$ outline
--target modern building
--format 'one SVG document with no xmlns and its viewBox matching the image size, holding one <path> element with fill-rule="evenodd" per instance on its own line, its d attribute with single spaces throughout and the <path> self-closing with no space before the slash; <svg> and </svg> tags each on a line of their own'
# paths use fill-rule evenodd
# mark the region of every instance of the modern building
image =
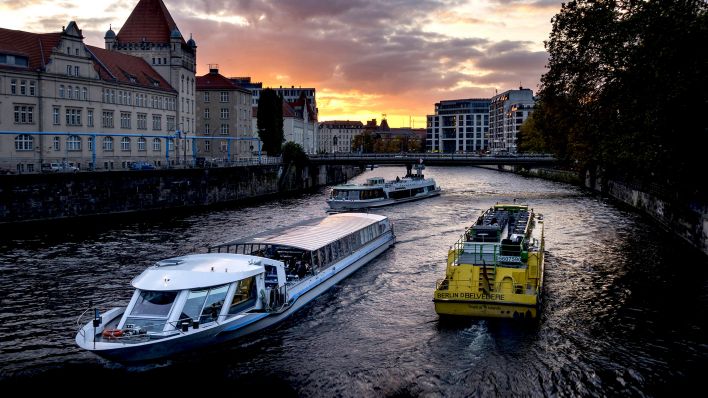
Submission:
<svg viewBox="0 0 708 398">
<path fill-rule="evenodd" d="M 197 122 L 196 135 L 200 138 L 196 138 L 196 156 L 206 159 L 218 159 L 229 161 L 250 157 L 258 147 L 258 140 L 253 138 L 251 123 L 251 92 L 241 87 L 219 73 L 218 65 L 210 65 L 208 74 L 196 78 L 196 102 Z"/>
<path fill-rule="evenodd" d="M 147 161 L 162 166 L 173 163 L 177 154 L 173 145 L 177 113 L 178 93 L 160 74 L 141 58 L 86 45 L 81 31 L 75 22 L 71 22 L 59 32 L 40 34 L 0 28 L 0 168 L 14 172 L 38 172 L 52 163 L 71 162 L 81 169 L 114 169 L 127 168 L 133 161 Z"/>
<path fill-rule="evenodd" d="M 319 124 L 318 135 L 318 153 L 348 153 L 352 152 L 352 141 L 355 136 L 361 134 L 364 128 L 363 122 L 357 121 L 351 121 L 347 120 L 343 121 L 333 120 L 335 121 L 324 121 Z"/>
<path fill-rule="evenodd" d="M 181 33 L 162 0 L 140 0 L 133 10 L 128 18 L 117 34 L 111 28 L 105 33 L 105 50 L 120 52 L 142 58 L 168 82 L 178 92 L 177 105 L 177 128 L 182 138 L 178 141 L 183 150 L 185 145 L 190 145 L 184 138 L 184 134 L 189 135 L 194 133 L 196 125 L 195 81 L 196 63 L 196 43 L 190 33 L 190 39 L 186 41 Z"/>
<path fill-rule="evenodd" d="M 517 134 L 522 124 L 533 112 L 535 101 L 532 90 L 520 87 L 518 90 L 510 90 L 494 96 L 491 100 L 489 111 L 490 117 L 489 127 L 490 137 L 490 148 L 493 153 L 515 153 L 517 149 L 516 142 Z"/>
<path fill-rule="evenodd" d="M 435 115 L 427 115 L 427 128 L 426 151 L 451 153 L 460 152 L 479 152 L 488 149 L 489 145 L 488 137 L 490 100 L 481 98 L 470 98 L 472 99 L 445 100 L 435 104 Z"/>
</svg>

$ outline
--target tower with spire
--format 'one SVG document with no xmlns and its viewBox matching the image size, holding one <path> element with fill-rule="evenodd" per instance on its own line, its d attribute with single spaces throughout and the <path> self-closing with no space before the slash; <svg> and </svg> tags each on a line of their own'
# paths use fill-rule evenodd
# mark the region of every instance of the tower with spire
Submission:
<svg viewBox="0 0 708 398">
<path fill-rule="evenodd" d="M 105 36 L 105 42 L 106 50 L 115 51 L 141 57 L 149 64 L 178 92 L 177 113 L 177 129 L 183 133 L 194 134 L 196 124 L 195 119 L 195 99 L 196 43 L 190 33 L 190 39 L 186 41 L 177 26 L 162 0 L 139 0 L 132 12 L 117 34 L 113 30 L 111 25 Z"/>
</svg>

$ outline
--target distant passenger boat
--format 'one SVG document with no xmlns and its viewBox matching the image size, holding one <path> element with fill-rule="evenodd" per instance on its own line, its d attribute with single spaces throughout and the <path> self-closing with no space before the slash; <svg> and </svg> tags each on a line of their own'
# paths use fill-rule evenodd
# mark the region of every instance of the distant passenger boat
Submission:
<svg viewBox="0 0 708 398">
<path fill-rule="evenodd" d="M 205 254 L 195 254 L 165 259 L 148 268 L 131 282 L 136 289 L 127 307 L 114 308 L 101 314 L 96 309 L 83 312 L 94 317 L 76 334 L 76 342 L 80 347 L 107 358 L 123 362 L 150 360 L 201 347 L 234 339 L 263 329 L 281 321 L 379 255 L 395 242 L 393 227 L 386 217 L 372 214 L 342 213 L 214 246 Z"/>
<path fill-rule="evenodd" d="M 481 215 L 477 220 L 452 247 L 448 254 L 445 278 L 437 282 L 433 300 L 436 312 L 442 316 L 461 316 L 527 319 L 537 318 L 542 295 L 544 267 L 544 228 L 543 217 L 534 213 L 527 205 L 507 204 L 496 204 Z"/>
<path fill-rule="evenodd" d="M 333 188 L 327 202 L 332 211 L 343 211 L 379 207 L 436 196 L 442 192 L 433 179 L 425 179 L 421 171 L 426 167 L 421 163 L 416 166 L 416 174 L 400 178 L 398 176 L 395 180 L 387 181 L 380 177 L 368 178 L 365 184 L 348 184 L 338 185 Z"/>
</svg>

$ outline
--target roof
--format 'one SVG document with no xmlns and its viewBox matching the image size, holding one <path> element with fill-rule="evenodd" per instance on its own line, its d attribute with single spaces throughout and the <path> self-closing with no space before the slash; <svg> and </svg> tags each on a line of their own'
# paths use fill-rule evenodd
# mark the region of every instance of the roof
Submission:
<svg viewBox="0 0 708 398">
<path fill-rule="evenodd" d="M 0 28 L 0 52 L 8 54 L 23 56 L 28 57 L 28 66 L 26 69 L 32 70 L 40 69 L 44 67 L 48 61 L 52 51 L 58 44 L 61 39 L 61 32 L 41 34 Z M 23 67 L 15 67 L 24 69 Z M 8 67 L 4 64 L 3 67 Z"/>
<path fill-rule="evenodd" d="M 126 84 L 138 85 L 158 89 L 175 92 L 174 88 L 156 71 L 142 58 L 125 54 L 115 51 L 111 51 L 92 46 L 85 46 L 92 54 L 97 62 L 94 62 L 94 67 L 99 74 L 101 79 L 107 81 L 115 81 Z"/>
<path fill-rule="evenodd" d="M 196 90 L 200 91 L 209 90 L 234 90 L 250 94 L 250 91 L 243 88 L 222 75 L 218 73 L 209 72 L 203 76 L 196 76 Z"/>
<path fill-rule="evenodd" d="M 207 253 L 182 256 L 163 260 L 148 268 L 132 280 L 131 284 L 137 289 L 156 291 L 171 291 L 221 285 L 250 277 L 264 272 L 264 268 L 261 264 L 263 258 L 247 255 L 220 253 Z"/>
<path fill-rule="evenodd" d="M 346 126 L 357 127 L 362 127 L 363 129 L 363 123 L 360 121 L 351 121 L 347 120 L 343 121 L 337 120 L 334 120 L 330 121 L 324 121 L 320 123 L 321 125 L 328 126 L 342 125 Z"/>
<path fill-rule="evenodd" d="M 140 0 L 120 30 L 116 37 L 116 42 L 129 43 L 133 43 L 145 41 L 155 43 L 169 43 L 172 32 L 177 26 L 162 0 Z M 181 37 L 181 43 L 186 46 L 185 38 Z"/>
<path fill-rule="evenodd" d="M 291 104 L 286 101 L 282 101 L 282 111 L 283 117 L 290 117 L 294 118 L 298 117 L 298 115 L 291 105 Z"/>
<path fill-rule="evenodd" d="M 225 243 L 220 246 L 246 243 L 280 245 L 312 251 L 323 247 L 363 228 L 388 218 L 377 214 L 359 213 L 341 213 L 318 219 L 310 220 L 291 226 L 261 233 L 253 236 Z"/>
</svg>

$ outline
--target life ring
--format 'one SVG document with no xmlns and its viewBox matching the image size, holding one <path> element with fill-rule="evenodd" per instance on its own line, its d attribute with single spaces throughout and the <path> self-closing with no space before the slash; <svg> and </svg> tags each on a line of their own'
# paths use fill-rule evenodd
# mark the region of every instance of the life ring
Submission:
<svg viewBox="0 0 708 398">
<path fill-rule="evenodd" d="M 104 329 L 102 333 L 102 336 L 107 338 L 110 339 L 119 338 L 123 336 L 124 334 L 123 330 L 117 329 Z"/>
</svg>

